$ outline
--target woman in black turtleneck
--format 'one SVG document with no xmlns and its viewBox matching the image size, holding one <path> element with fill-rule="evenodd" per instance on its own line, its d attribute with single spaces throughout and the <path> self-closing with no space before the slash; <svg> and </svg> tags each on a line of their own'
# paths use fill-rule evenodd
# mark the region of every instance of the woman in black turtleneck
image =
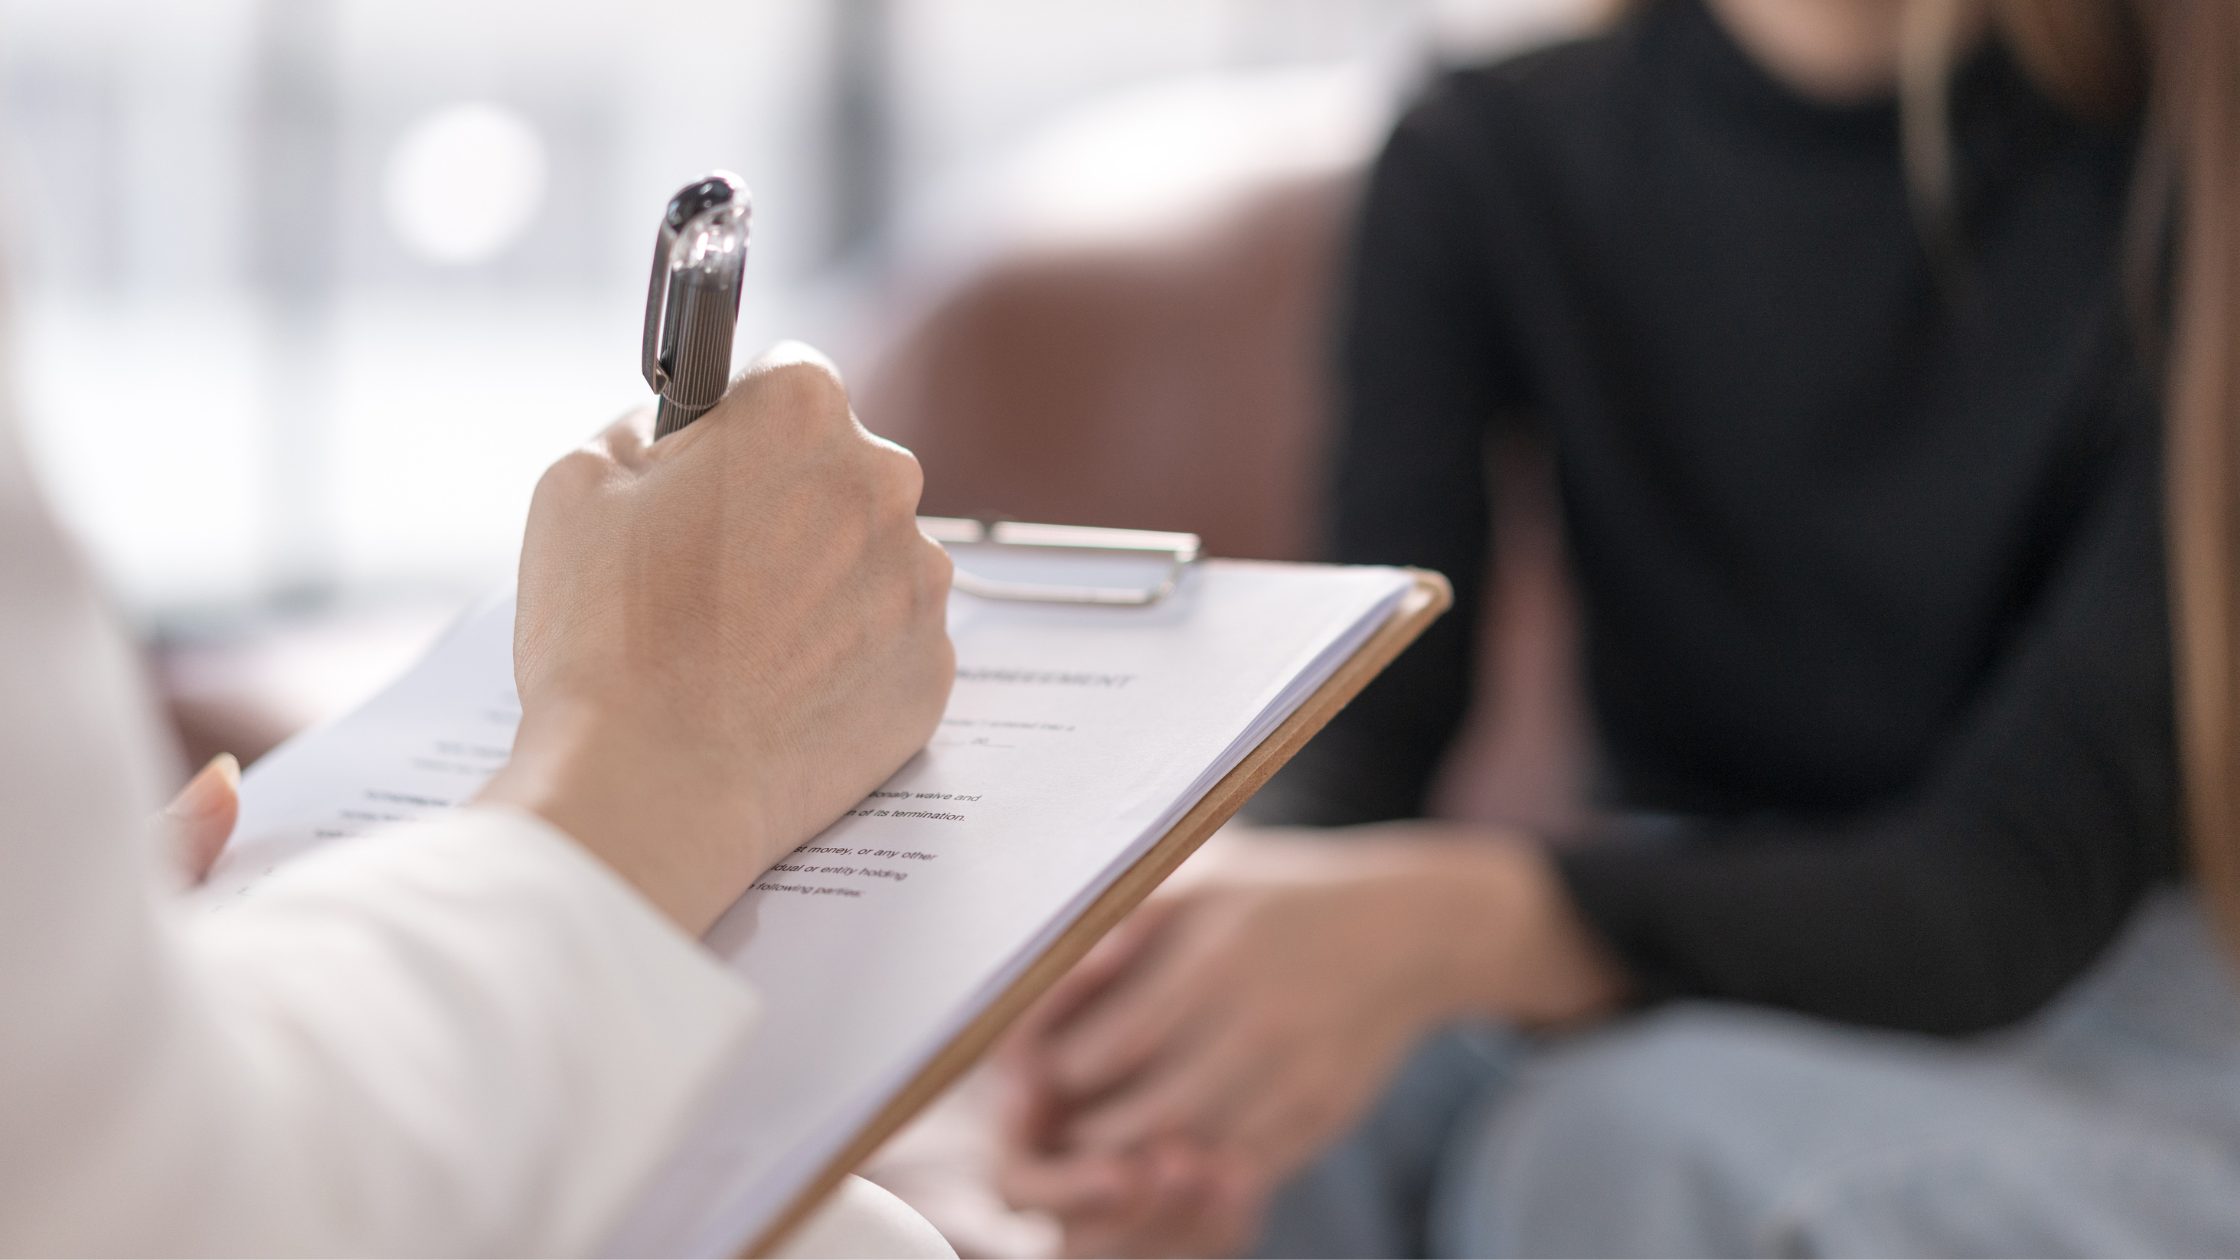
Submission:
<svg viewBox="0 0 2240 1260">
<path fill-rule="evenodd" d="M 2001 40 L 1979 34 L 1949 79 L 1951 187 L 1933 204 L 1908 179 L 1890 84 L 1899 0 L 1657 1 L 1604 35 L 1447 78 L 1401 123 L 1375 169 L 1360 225 L 1343 347 L 1345 436 L 1336 457 L 1336 560 L 1434 567 L 1455 581 L 1456 607 L 1255 802 L 1259 822 L 1363 827 L 1356 846 L 1273 840 L 1241 852 L 1249 874 L 1156 907 L 1125 949 L 1059 999 L 1080 1012 L 1020 1055 L 1056 1122 L 1024 1137 L 1010 1167 L 1013 1197 L 1060 1210 L 1076 1250 L 1211 1248 L 1244 1236 L 1271 1181 L 1357 1116 L 1422 1033 L 1460 1018 L 1569 1029 L 1645 1006 L 1668 1008 L 1543 1060 L 1526 1092 L 1460 1126 L 1506 1062 L 1486 1039 L 1433 1041 L 1369 1128 L 1284 1197 L 1264 1248 L 1420 1248 L 1434 1174 L 1445 1188 L 1430 1240 L 1465 1249 L 2150 1250 L 2240 1248 L 2240 1004 L 2191 904 L 2150 895 L 2183 872 L 2163 535 L 2161 408 L 2121 268 L 2137 120 L 2081 121 L 2043 96 Z M 1412 823 L 1466 704 L 1488 527 L 1485 443 L 1513 431 L 1554 451 L 1602 761 L 1607 835 L 1554 852 Z M 2142 1035 L 2175 1046 L 2156 1086 L 2080 1086 L 2124 1074 L 2074 1030 L 2146 1008 L 2185 1014 Z M 2001 1053 L 2097 1065 L 2043 1080 L 1916 1034 L 1982 1034 L 2033 1016 L 2107 954 L 2106 968 Z"/>
<path fill-rule="evenodd" d="M 1263 820 L 1335 825 L 1420 816 L 1432 769 L 1462 718 L 1488 530 L 1483 444 L 1506 428 L 1545 438 L 1556 454 L 1610 807 L 1657 816 L 1679 844 L 1570 849 L 1556 867 L 1584 919 L 1623 964 L 1636 998 L 1687 995 L 1763 1002 L 1863 1024 L 1949 1033 L 1999 1027 L 2033 1011 L 2101 952 L 2151 881 L 2177 872 L 2175 771 L 2159 504 L 2158 412 L 2127 346 L 2117 253 L 2133 156 L 2129 133 L 2065 120 L 1994 43 L 1964 64 L 1953 84 L 1955 262 L 1940 271 L 1910 210 L 1893 105 L 1822 106 L 1791 93 L 1744 55 L 1696 0 L 1674 0 L 1622 33 L 1451 77 L 1400 126 L 1379 164 L 1365 212 L 1344 351 L 1348 428 L 1337 466 L 1335 559 L 1430 566 L 1456 583 L 1456 610 L 1330 729 L 1264 805 Z"/>
</svg>

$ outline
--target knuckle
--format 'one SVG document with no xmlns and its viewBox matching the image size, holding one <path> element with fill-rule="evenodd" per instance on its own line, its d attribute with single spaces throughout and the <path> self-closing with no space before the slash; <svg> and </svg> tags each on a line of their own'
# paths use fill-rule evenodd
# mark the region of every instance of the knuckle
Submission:
<svg viewBox="0 0 2240 1260">
<path fill-rule="evenodd" d="M 945 708 L 954 681 L 956 666 L 954 647 L 946 633 L 936 635 L 932 662 L 926 672 L 926 701 L 928 721 L 937 722 Z"/>
<path fill-rule="evenodd" d="M 872 438 L 864 445 L 865 464 L 864 475 L 868 481 L 867 496 L 884 524 L 894 527 L 908 526 L 915 533 L 914 518 L 923 487 L 923 473 L 915 457 L 891 444 Z"/>
<path fill-rule="evenodd" d="M 589 494 L 605 476 L 609 461 L 597 447 L 585 447 L 569 453 L 554 462 L 540 478 L 534 494 L 537 499 L 575 502 Z"/>
<path fill-rule="evenodd" d="M 768 366 L 759 371 L 763 386 L 782 407 L 802 413 L 803 417 L 829 422 L 846 419 L 849 415 L 846 389 L 836 372 L 827 364 L 813 360 L 794 360 Z"/>
<path fill-rule="evenodd" d="M 954 561 L 945 548 L 919 533 L 920 550 L 921 580 L 930 601 L 937 604 L 944 600 L 951 586 L 954 570 Z"/>
<path fill-rule="evenodd" d="M 599 433 L 587 448 L 602 451 L 611 456 L 619 457 L 625 451 L 644 451 L 653 441 L 654 411 L 653 407 L 640 407 L 622 416 Z"/>
<path fill-rule="evenodd" d="M 922 465 L 914 453 L 900 445 L 877 439 L 899 487 L 905 494 L 913 514 L 923 492 L 925 479 Z"/>
</svg>

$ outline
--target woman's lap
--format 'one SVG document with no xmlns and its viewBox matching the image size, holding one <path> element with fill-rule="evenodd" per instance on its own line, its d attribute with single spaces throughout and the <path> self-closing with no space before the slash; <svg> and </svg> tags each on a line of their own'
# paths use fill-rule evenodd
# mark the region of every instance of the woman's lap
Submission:
<svg viewBox="0 0 2240 1260">
<path fill-rule="evenodd" d="M 1309 1254 L 1321 1230 L 1319 1254 L 1397 1253 L 1426 1245 L 1420 1215 L 1428 1203 L 1429 1245 L 1443 1254 L 2240 1254 L 2240 998 L 2190 903 L 2170 898 L 2149 909 L 2103 965 L 2031 1026 L 2001 1037 L 1964 1043 L 1866 1032 L 1761 1010 L 1704 1004 L 1682 1005 L 1534 1054 L 1520 1070 L 1495 1033 L 1447 1034 L 1427 1044 L 1377 1115 L 1285 1193 L 1261 1251 Z"/>
<path fill-rule="evenodd" d="M 2067 1087 L 2001 1052 L 1874 1037 L 1771 1014 L 1731 1008 L 1678 1008 L 1603 1040 L 1552 1055 L 1520 1081 L 1516 1095 L 1452 1149 L 1436 1196 L 1434 1242 L 1443 1253 L 1483 1255 L 2234 1254 L 2240 1247 L 2240 1164 L 2231 1145 Z"/>
</svg>

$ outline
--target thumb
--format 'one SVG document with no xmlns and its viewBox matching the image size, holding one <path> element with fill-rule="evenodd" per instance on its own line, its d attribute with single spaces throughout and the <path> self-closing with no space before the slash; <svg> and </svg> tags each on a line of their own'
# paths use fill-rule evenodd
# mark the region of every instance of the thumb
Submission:
<svg viewBox="0 0 2240 1260">
<path fill-rule="evenodd" d="M 199 883 L 206 877 L 232 831 L 238 816 L 240 769 L 237 759 L 231 753 L 221 753 L 195 775 L 157 817 L 159 828 L 167 834 L 188 882 Z"/>
</svg>

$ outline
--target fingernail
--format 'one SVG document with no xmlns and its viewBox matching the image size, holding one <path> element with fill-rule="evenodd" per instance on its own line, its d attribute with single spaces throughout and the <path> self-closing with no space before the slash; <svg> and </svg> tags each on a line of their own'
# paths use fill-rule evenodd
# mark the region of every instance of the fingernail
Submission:
<svg viewBox="0 0 2240 1260">
<path fill-rule="evenodd" d="M 192 820 L 211 816 L 220 812 L 237 793 L 240 780 L 240 765 L 232 753 L 220 753 L 192 778 L 173 801 L 163 810 L 164 816 L 179 820 Z"/>
</svg>

